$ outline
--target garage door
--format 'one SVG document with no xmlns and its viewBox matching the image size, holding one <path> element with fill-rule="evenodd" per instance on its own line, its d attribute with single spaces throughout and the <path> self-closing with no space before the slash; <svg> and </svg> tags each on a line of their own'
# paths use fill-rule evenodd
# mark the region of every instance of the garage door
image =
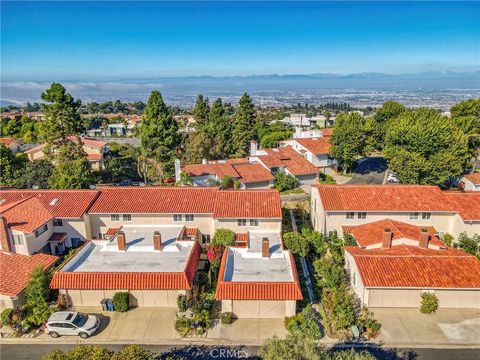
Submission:
<svg viewBox="0 0 480 360">
<path fill-rule="evenodd" d="M 284 318 L 286 311 L 286 306 L 285 301 L 246 301 L 235 300 L 233 303 L 233 312 L 237 318 Z"/>
<path fill-rule="evenodd" d="M 176 301 L 179 291 L 155 290 L 151 291 L 145 290 L 143 291 L 131 291 L 130 298 L 132 306 L 155 307 L 176 307 L 177 305 Z"/>
<path fill-rule="evenodd" d="M 470 291 L 454 290 L 436 290 L 435 293 L 439 300 L 439 307 L 442 308 L 480 308 L 480 291 L 476 291 L 474 290 Z"/>
<path fill-rule="evenodd" d="M 370 290 L 369 294 L 368 307 L 418 307 L 420 303 L 420 290 L 391 290 L 379 289 L 377 290 Z"/>
</svg>

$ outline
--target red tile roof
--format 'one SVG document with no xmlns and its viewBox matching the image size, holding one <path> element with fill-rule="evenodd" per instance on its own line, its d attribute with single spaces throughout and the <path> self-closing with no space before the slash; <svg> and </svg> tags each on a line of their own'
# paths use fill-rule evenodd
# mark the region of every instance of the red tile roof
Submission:
<svg viewBox="0 0 480 360">
<path fill-rule="evenodd" d="M 194 237 L 198 235 L 199 231 L 199 229 L 197 228 L 185 228 L 185 235 L 190 237 Z"/>
<path fill-rule="evenodd" d="M 309 151 L 315 155 L 323 154 L 327 154 L 330 152 L 331 146 L 330 142 L 329 141 L 329 137 L 319 137 L 315 138 L 298 138 L 293 140 L 295 140 L 305 148 Z"/>
<path fill-rule="evenodd" d="M 185 165 L 182 170 L 191 176 L 216 175 L 218 178 L 222 178 L 226 176 L 230 176 L 235 178 L 239 178 L 240 176 L 230 163 L 210 163 L 206 164 L 201 164 Z"/>
<path fill-rule="evenodd" d="M 316 174 L 317 170 L 315 166 L 307 160 L 290 146 L 280 147 L 282 148 L 270 149 L 265 149 L 268 155 L 262 155 L 258 156 L 259 160 L 263 162 L 266 166 L 270 168 L 275 167 L 285 167 L 291 174 L 296 175 L 303 175 Z"/>
<path fill-rule="evenodd" d="M 10 145 L 14 140 L 13 138 L 9 137 L 0 137 L 0 143 L 2 143 L 6 146 Z"/>
<path fill-rule="evenodd" d="M 426 249 L 404 245 L 384 249 L 374 249 L 368 250 L 350 246 L 345 247 L 346 252 L 353 256 L 363 283 L 367 287 L 399 287 L 422 288 L 470 288 L 480 289 L 480 261 L 475 257 L 462 251 L 451 248 L 438 250 Z"/>
<path fill-rule="evenodd" d="M 100 192 L 96 190 L 0 190 L 0 199 L 5 200 L 3 204 L 4 205 L 27 198 L 34 196 L 40 200 L 43 204 L 55 217 L 62 218 L 80 218 L 88 209 Z M 58 199 L 58 201 L 53 200 Z"/>
<path fill-rule="evenodd" d="M 53 214 L 48 210 L 38 198 L 34 197 L 23 199 L 0 207 L 0 214 L 7 219 L 8 226 L 12 229 L 27 233 L 32 233 L 41 226 L 54 218 Z"/>
<path fill-rule="evenodd" d="M 49 241 L 56 242 L 60 242 L 66 239 L 67 233 L 63 233 L 55 232 L 50 236 Z"/>
<path fill-rule="evenodd" d="M 466 178 L 476 185 L 480 184 L 480 172 L 472 172 L 463 176 Z"/>
<path fill-rule="evenodd" d="M 87 146 L 95 148 L 100 149 L 104 147 L 108 144 L 108 142 L 95 139 L 86 137 L 82 137 L 82 143 Z"/>
<path fill-rule="evenodd" d="M 108 228 L 105 234 L 107 236 L 112 237 L 117 234 L 117 232 L 122 228 Z"/>
<path fill-rule="evenodd" d="M 331 136 L 333 133 L 333 128 L 325 128 L 321 129 L 322 133 L 322 136 L 327 137 Z"/>
<path fill-rule="evenodd" d="M 323 206 L 326 211 L 416 211 L 448 211 L 455 212 L 451 205 L 446 202 L 444 195 L 438 187 L 434 186 L 408 185 L 335 185 L 318 184 L 311 186 L 319 192 Z"/>
<path fill-rule="evenodd" d="M 406 238 L 418 241 L 420 241 L 420 235 L 422 228 L 427 228 L 430 238 L 429 243 L 440 247 L 445 247 L 445 244 L 438 239 L 435 235 L 437 231 L 432 227 L 428 227 L 416 226 L 394 220 L 386 219 L 357 226 L 343 226 L 344 232 L 352 234 L 360 247 L 364 247 L 376 244 L 381 244 L 383 235 L 384 229 L 388 228 L 392 233 L 392 239 Z"/>
<path fill-rule="evenodd" d="M 265 167 L 258 163 L 256 164 L 238 164 L 232 165 L 236 171 L 240 176 L 240 181 L 245 184 L 246 183 L 251 183 L 267 181 L 273 181 L 274 177 Z"/>
<path fill-rule="evenodd" d="M 445 191 L 443 193 L 445 200 L 449 205 L 453 209 L 465 220 L 480 220 L 480 192 L 476 191 L 469 192 Z"/>
<path fill-rule="evenodd" d="M 93 161 L 91 162 L 100 161 L 102 157 L 102 155 L 101 154 L 87 154 L 87 157 L 88 161 Z"/>
<path fill-rule="evenodd" d="M 215 299 L 220 300 L 302 300 L 303 298 L 294 261 L 292 256 L 290 253 L 290 257 L 294 281 L 290 282 L 243 282 L 223 281 L 225 271 L 228 248 L 226 248 L 223 254 L 215 294 Z"/>
<path fill-rule="evenodd" d="M 279 191 L 266 189 L 264 190 L 230 190 L 218 191 L 216 198 L 214 210 L 214 218 L 272 218 L 281 219 L 281 205 Z"/>
<path fill-rule="evenodd" d="M 98 198 L 90 209 L 89 213 L 165 213 L 171 214 L 176 213 L 211 213 L 218 218 L 281 218 L 280 196 L 277 190 L 220 190 L 216 188 L 188 187 L 143 187 L 119 188 L 103 188 Z"/>
<path fill-rule="evenodd" d="M 57 271 L 54 275 L 50 284 L 50 288 L 57 289 L 81 289 L 96 290 L 104 289 L 115 290 L 119 289 L 130 290 L 186 290 L 191 289 L 201 252 L 201 248 L 198 242 L 195 242 L 183 272 L 74 272 L 69 272 Z"/>
<path fill-rule="evenodd" d="M 58 258 L 55 256 L 44 254 L 35 254 L 30 256 L 17 254 L 7 254 L 0 252 L 0 294 L 6 295 L 12 297 L 17 296 L 21 291 L 25 289 L 32 271 L 37 265 L 42 265 L 46 270 L 56 262 Z"/>
</svg>

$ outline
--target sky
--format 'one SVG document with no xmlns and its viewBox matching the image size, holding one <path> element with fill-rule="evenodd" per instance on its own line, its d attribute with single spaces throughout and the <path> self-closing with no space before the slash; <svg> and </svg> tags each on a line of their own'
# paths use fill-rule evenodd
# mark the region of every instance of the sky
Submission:
<svg viewBox="0 0 480 360">
<path fill-rule="evenodd" d="M 209 75 L 222 76 L 261 74 L 295 74 L 328 73 L 346 74 L 364 72 L 405 73 L 432 71 L 470 71 L 480 69 L 480 2 L 295 2 L 176 2 L 35 2 L 1 1 L 1 81 L 76 81 L 119 80 Z"/>
</svg>

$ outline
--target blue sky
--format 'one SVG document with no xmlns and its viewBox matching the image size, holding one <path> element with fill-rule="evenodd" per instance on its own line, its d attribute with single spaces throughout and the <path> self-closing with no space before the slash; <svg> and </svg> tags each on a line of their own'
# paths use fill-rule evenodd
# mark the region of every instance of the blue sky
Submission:
<svg viewBox="0 0 480 360">
<path fill-rule="evenodd" d="M 309 2 L 305 3 L 273 2 L 256 3 L 184 2 L 171 3 L 161 2 L 2 2 L 1 49 L 2 81 L 89 80 L 136 79 L 169 76 L 211 75 L 220 76 L 260 74 L 336 73 L 375 72 L 396 73 L 438 70 L 464 71 L 480 69 L 480 2 L 335 2 Z"/>
</svg>

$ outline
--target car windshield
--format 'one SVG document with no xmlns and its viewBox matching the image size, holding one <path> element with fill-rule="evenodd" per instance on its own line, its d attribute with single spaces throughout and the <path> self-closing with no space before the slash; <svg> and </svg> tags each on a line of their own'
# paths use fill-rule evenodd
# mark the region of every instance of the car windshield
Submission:
<svg viewBox="0 0 480 360">
<path fill-rule="evenodd" d="M 84 325 L 87 321 L 88 318 L 87 315 L 80 313 L 79 312 L 73 320 L 72 323 L 78 327 L 80 327 Z"/>
</svg>

